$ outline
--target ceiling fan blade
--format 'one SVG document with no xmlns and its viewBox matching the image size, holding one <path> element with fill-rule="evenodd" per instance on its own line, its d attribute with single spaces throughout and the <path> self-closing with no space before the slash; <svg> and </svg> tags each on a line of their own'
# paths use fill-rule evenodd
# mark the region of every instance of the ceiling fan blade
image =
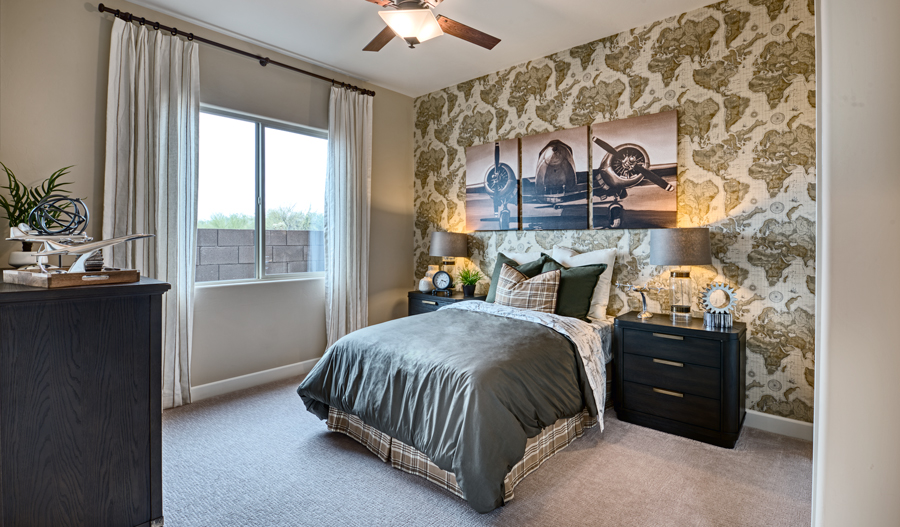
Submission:
<svg viewBox="0 0 900 527">
<path fill-rule="evenodd" d="M 386 7 L 395 3 L 391 0 L 365 0 L 368 2 L 379 5 L 381 7 Z"/>
<path fill-rule="evenodd" d="M 454 36 L 485 48 L 489 50 L 494 48 L 501 40 L 494 37 L 441 15 L 438 15 L 437 20 L 443 32 Z"/>
<path fill-rule="evenodd" d="M 391 40 L 396 36 L 390 28 L 386 26 L 367 46 L 363 48 L 363 51 L 370 51 L 375 52 L 379 51 Z"/>
</svg>

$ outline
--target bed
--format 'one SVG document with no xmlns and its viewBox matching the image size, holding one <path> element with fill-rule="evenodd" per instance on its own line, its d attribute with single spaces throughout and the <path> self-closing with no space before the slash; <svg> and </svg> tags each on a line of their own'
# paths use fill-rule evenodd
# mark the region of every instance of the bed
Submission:
<svg viewBox="0 0 900 527">
<path fill-rule="evenodd" d="M 485 514 L 513 498 L 515 485 L 547 459 L 597 424 L 602 427 L 607 395 L 607 365 L 610 360 L 611 323 L 606 319 L 589 322 L 550 313 L 541 313 L 492 303 L 472 301 L 453 304 L 433 313 L 404 318 L 365 328 L 342 338 L 331 347 L 297 389 L 308 410 L 327 422 L 327 429 L 349 435 L 392 466 L 424 477 L 463 498 L 477 511 Z"/>
</svg>

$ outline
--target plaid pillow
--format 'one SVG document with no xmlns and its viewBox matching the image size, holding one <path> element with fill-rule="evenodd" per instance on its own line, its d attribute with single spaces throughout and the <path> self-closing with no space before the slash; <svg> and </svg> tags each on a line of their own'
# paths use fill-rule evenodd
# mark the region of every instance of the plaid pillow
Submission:
<svg viewBox="0 0 900 527">
<path fill-rule="evenodd" d="M 557 297 L 561 272 L 557 270 L 540 274 L 530 279 L 525 275 L 507 264 L 503 264 L 499 278 L 496 292 L 495 303 L 507 306 L 549 313 L 554 313 L 556 309 Z"/>
</svg>

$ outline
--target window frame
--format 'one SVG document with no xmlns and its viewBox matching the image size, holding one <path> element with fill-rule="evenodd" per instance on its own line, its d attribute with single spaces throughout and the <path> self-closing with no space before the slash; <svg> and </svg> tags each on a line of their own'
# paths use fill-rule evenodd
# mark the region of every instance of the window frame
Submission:
<svg viewBox="0 0 900 527">
<path fill-rule="evenodd" d="M 266 233 L 265 224 L 265 130 L 269 128 L 328 140 L 328 134 L 326 130 L 258 116 L 248 113 L 207 104 L 200 104 L 200 112 L 223 117 L 254 123 L 255 127 L 255 211 L 254 226 L 255 278 L 195 282 L 195 287 L 204 287 L 278 281 L 301 280 L 324 278 L 324 271 L 287 273 L 271 275 L 265 275 L 265 263 Z"/>
</svg>

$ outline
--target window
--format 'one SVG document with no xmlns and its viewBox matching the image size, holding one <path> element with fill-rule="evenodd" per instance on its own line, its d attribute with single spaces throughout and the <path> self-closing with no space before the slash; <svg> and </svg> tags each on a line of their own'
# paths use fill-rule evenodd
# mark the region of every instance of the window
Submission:
<svg viewBox="0 0 900 527">
<path fill-rule="evenodd" d="M 299 273 L 324 272 L 324 204 L 327 136 L 325 132 L 205 107 L 200 114 L 197 259 L 196 282 L 258 279 L 295 276 Z"/>
</svg>

